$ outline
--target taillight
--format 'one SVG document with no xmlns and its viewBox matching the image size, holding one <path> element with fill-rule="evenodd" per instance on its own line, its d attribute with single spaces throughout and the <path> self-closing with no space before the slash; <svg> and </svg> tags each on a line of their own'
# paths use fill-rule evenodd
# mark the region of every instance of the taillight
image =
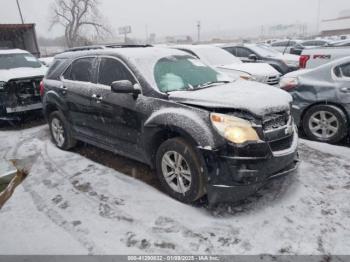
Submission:
<svg viewBox="0 0 350 262">
<path fill-rule="evenodd" d="M 310 56 L 308 55 L 301 55 L 299 59 L 299 64 L 300 68 L 306 68 L 307 63 L 310 58 Z"/>
<path fill-rule="evenodd" d="M 282 77 L 279 84 L 280 86 L 280 88 L 286 91 L 290 91 L 297 87 L 299 84 L 299 82 L 297 78 L 293 77 Z"/>
<path fill-rule="evenodd" d="M 40 83 L 39 89 L 40 87 L 39 91 L 40 89 L 40 96 L 42 97 L 44 94 L 45 89 L 43 79 Z"/>
</svg>

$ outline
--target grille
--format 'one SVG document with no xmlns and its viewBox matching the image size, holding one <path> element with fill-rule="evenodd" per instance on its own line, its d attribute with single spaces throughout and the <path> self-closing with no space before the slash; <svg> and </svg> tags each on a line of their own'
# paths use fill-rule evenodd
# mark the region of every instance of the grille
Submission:
<svg viewBox="0 0 350 262">
<path fill-rule="evenodd" d="M 28 79 L 24 79 L 14 80 L 9 81 L 6 87 L 8 99 L 7 98 L 6 105 L 8 107 L 12 107 L 30 104 L 40 102 L 40 95 L 39 88 L 40 82 L 42 78 L 32 78 Z"/>
<path fill-rule="evenodd" d="M 293 142 L 293 135 L 289 136 L 279 140 L 275 140 L 275 141 L 269 143 L 272 151 L 274 151 L 274 152 L 283 150 L 287 149 L 291 147 Z"/>
<path fill-rule="evenodd" d="M 272 76 L 268 77 L 267 84 L 272 85 L 277 85 L 279 83 L 280 77 L 279 75 L 275 75 L 277 76 Z"/>
<path fill-rule="evenodd" d="M 288 113 L 284 112 L 280 112 L 282 113 L 276 113 L 265 116 L 263 122 L 263 127 L 264 131 L 268 131 L 276 129 L 284 126 L 287 125 L 288 122 L 290 117 Z"/>
</svg>

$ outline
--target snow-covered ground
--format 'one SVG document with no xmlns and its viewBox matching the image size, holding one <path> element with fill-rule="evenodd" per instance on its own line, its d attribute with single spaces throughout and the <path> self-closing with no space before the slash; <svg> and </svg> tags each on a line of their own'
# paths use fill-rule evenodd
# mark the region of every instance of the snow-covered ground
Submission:
<svg viewBox="0 0 350 262">
<path fill-rule="evenodd" d="M 214 210 L 209 210 L 203 206 L 190 206 L 179 203 L 148 184 L 88 159 L 79 154 L 78 150 L 71 152 L 60 151 L 50 141 L 48 129 L 46 125 L 18 131 L 0 131 L 0 157 L 32 160 L 33 166 L 28 177 L 0 212 L 0 254 L 207 254 L 258 254 L 262 253 L 279 254 L 350 254 L 350 148 L 334 146 L 305 141 L 300 142 L 301 165 L 297 174 L 274 182 L 239 206 L 222 205 Z M 141 165 L 130 160 L 129 165 Z"/>
</svg>

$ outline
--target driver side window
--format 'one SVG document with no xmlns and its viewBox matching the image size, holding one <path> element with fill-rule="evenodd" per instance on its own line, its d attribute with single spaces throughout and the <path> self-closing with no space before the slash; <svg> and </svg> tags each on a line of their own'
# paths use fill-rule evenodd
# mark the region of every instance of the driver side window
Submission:
<svg viewBox="0 0 350 262">
<path fill-rule="evenodd" d="M 117 60 L 112 58 L 101 58 L 99 69 L 98 83 L 101 84 L 109 86 L 115 81 L 128 80 L 133 84 L 137 83 L 136 82 L 135 78 L 133 76 L 130 71 L 126 68 L 124 64 Z"/>
</svg>

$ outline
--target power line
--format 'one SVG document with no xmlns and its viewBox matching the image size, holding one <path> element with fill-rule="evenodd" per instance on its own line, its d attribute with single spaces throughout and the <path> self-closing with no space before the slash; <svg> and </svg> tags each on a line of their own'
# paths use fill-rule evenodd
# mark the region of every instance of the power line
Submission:
<svg viewBox="0 0 350 262">
<path fill-rule="evenodd" d="M 19 2 L 19 0 L 16 0 L 18 9 L 22 23 L 23 25 L 24 23 L 24 21 L 21 9 Z"/>
</svg>

